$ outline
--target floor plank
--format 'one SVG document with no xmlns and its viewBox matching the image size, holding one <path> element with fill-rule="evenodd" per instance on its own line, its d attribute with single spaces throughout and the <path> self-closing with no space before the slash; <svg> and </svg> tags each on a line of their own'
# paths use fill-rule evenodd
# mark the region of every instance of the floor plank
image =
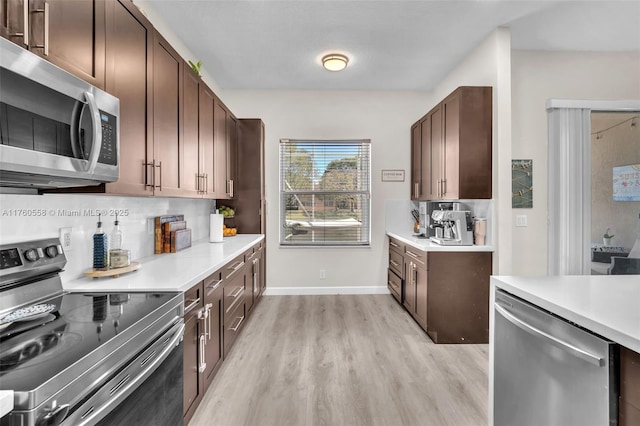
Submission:
<svg viewBox="0 0 640 426">
<path fill-rule="evenodd" d="M 265 296 L 255 309 L 191 421 L 189 426 L 212 425 L 228 426 L 307 425 L 390 425 L 483 425 L 487 424 L 488 345 L 435 345 L 406 312 L 388 295 L 330 295 L 326 296 Z"/>
</svg>

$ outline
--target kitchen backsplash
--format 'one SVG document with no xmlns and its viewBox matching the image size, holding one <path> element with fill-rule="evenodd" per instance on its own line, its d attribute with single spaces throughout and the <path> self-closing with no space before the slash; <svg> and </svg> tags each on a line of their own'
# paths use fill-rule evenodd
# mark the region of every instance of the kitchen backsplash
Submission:
<svg viewBox="0 0 640 426">
<path fill-rule="evenodd" d="M 399 234 L 413 233 L 413 226 L 414 222 L 411 213 L 412 209 L 418 210 L 418 202 L 407 200 L 388 200 L 385 205 L 385 228 L 387 232 L 393 232 Z M 462 204 L 462 210 L 470 210 L 473 217 L 483 218 L 487 218 L 487 227 L 486 244 L 491 246 L 493 239 L 493 200 L 478 199 L 474 200 L 459 200 L 455 201 Z"/>
<path fill-rule="evenodd" d="M 123 248 L 131 250 L 131 259 L 135 260 L 154 255 L 154 216 L 180 213 L 185 215 L 188 227 L 192 229 L 192 237 L 194 241 L 208 237 L 209 229 L 209 215 L 215 207 L 214 201 L 176 198 L 142 197 L 128 197 L 60 194 L 28 195 L 0 194 L 0 244 L 59 236 L 59 228 L 72 227 L 72 249 L 66 253 L 68 262 L 62 275 L 63 280 L 69 280 L 81 277 L 84 270 L 92 267 L 92 236 L 95 232 L 98 219 L 98 212 L 102 213 L 103 230 L 109 235 L 114 227 L 115 213 L 119 213 L 120 226 L 124 236 Z"/>
</svg>

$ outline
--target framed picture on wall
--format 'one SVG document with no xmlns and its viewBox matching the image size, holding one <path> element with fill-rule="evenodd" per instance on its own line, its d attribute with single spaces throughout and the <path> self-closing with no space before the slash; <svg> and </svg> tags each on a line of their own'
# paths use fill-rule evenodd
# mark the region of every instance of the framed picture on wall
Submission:
<svg viewBox="0 0 640 426">
<path fill-rule="evenodd" d="M 640 201 L 640 164 L 634 164 L 623 166 L 613 167 L 613 201 Z"/>
</svg>

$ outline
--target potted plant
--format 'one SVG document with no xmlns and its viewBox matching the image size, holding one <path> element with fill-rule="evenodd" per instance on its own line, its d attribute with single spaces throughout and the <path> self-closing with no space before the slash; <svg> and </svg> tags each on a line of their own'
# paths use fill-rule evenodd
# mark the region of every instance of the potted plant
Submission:
<svg viewBox="0 0 640 426">
<path fill-rule="evenodd" d="M 603 236 L 603 242 L 604 246 L 611 246 L 611 241 L 614 236 L 615 235 L 610 234 L 610 228 L 607 228 Z"/>
</svg>

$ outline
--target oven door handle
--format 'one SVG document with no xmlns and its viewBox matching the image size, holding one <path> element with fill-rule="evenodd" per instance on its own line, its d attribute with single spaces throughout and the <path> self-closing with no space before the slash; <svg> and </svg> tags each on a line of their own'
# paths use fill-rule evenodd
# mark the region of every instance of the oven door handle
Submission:
<svg viewBox="0 0 640 426">
<path fill-rule="evenodd" d="M 134 372 L 130 373 L 132 377 L 111 395 L 108 394 L 114 386 L 114 382 L 118 383 L 122 381 L 122 377 L 118 376 L 103 385 L 98 392 L 81 406 L 74 410 L 74 413 L 63 421 L 62 426 L 95 424 L 125 399 L 147 379 L 169 356 L 175 347 L 179 345 L 183 338 L 185 324 L 182 322 L 174 325 L 167 333 L 157 339 L 163 347 L 154 360 L 151 360 L 149 355 L 142 355 L 130 362 L 121 373 L 126 375 L 126 371 L 129 366 L 134 366 Z M 106 394 L 106 398 L 101 402 L 99 397 Z M 141 370 L 135 371 L 136 365 Z"/>
</svg>

